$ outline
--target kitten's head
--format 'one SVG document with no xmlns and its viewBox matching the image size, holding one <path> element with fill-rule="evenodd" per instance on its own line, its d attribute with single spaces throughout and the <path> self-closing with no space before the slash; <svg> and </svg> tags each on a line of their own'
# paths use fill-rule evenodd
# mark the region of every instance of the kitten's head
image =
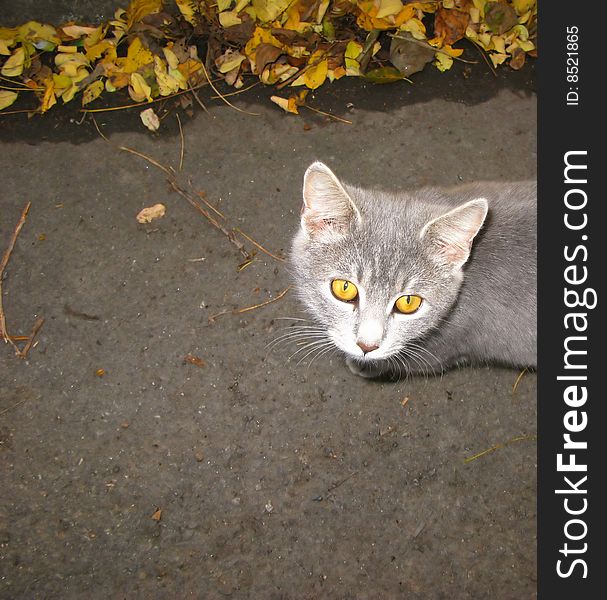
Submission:
<svg viewBox="0 0 607 600">
<path fill-rule="evenodd" d="M 362 361 L 384 360 L 416 344 L 419 339 L 441 325 L 457 298 L 463 279 L 462 268 L 469 258 L 472 242 L 484 222 L 487 212 L 487 201 L 482 198 L 472 199 L 454 208 L 440 202 L 436 192 L 424 191 L 420 197 L 396 196 L 344 186 L 324 164 L 317 162 L 309 167 L 304 177 L 301 227 L 294 240 L 291 261 L 296 280 L 295 285 L 301 299 L 335 345 L 349 356 Z"/>
</svg>

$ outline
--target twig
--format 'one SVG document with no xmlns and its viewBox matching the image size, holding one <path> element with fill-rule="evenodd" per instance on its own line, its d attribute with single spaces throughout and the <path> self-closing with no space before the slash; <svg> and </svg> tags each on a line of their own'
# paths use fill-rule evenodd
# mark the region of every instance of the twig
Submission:
<svg viewBox="0 0 607 600">
<path fill-rule="evenodd" d="M 223 95 L 224 98 L 229 97 L 236 95 L 238 95 L 247 91 L 248 91 L 261 83 L 260 81 L 256 81 L 256 82 L 244 88 L 237 90 L 233 92 L 227 93 Z M 210 96 L 211 99 L 218 99 L 221 97 L 219 96 Z"/>
<path fill-rule="evenodd" d="M 489 59 L 488 59 L 480 45 L 475 41 L 471 39 L 470 40 L 477 49 L 479 52 L 481 56 L 489 67 L 494 76 L 497 77 L 497 72 L 496 70 Z"/>
<path fill-rule="evenodd" d="M 239 108 L 234 105 L 227 100 L 219 91 L 212 82 L 208 74 L 208 72 L 204 64 L 205 63 L 200 62 L 208 82 L 211 87 L 224 103 L 231 107 L 239 112 L 253 116 L 260 116 L 259 113 L 253 113 Z"/>
<path fill-rule="evenodd" d="M 19 234 L 25 222 L 28 213 L 31 206 L 31 202 L 27 202 L 27 203 L 22 211 L 21 215 L 12 235 L 7 248 L 0 263 L 0 334 L 4 339 L 5 343 L 10 343 L 13 347 L 19 356 L 20 352 L 18 347 L 9 335 L 6 328 L 6 320 L 3 307 L 3 295 L 2 286 L 4 271 L 7 265 Z"/>
<path fill-rule="evenodd" d="M 180 152 L 179 171 L 181 171 L 183 166 L 184 152 L 184 136 L 181 121 L 178 113 L 176 113 L 176 116 L 179 128 L 180 136 L 180 140 L 181 144 L 180 148 Z"/>
<path fill-rule="evenodd" d="M 125 146 L 118 146 L 119 149 L 125 151 L 142 158 L 164 172 L 167 176 L 167 180 L 172 189 L 186 199 L 197 210 L 217 229 L 227 237 L 230 242 L 234 245 L 245 259 L 248 260 L 252 257 L 246 250 L 243 245 L 235 236 L 234 231 L 229 231 L 223 226 L 205 209 L 200 205 L 191 193 L 179 186 L 173 169 L 162 164 L 150 157 L 140 152 Z M 95 122 L 97 129 L 104 139 L 110 143 L 108 139 L 102 134 Z"/>
<path fill-rule="evenodd" d="M 512 394 L 514 395 L 519 384 L 525 374 L 528 370 L 527 366 L 526 368 L 525 368 L 521 371 L 516 380 L 513 386 L 512 390 Z"/>
<path fill-rule="evenodd" d="M 189 90 L 192 94 L 195 99 L 204 111 L 205 113 L 209 114 L 208 110 L 204 104 L 200 99 L 198 95 L 195 90 L 195 88 L 190 85 L 189 86 Z"/>
<path fill-rule="evenodd" d="M 217 229 L 227 237 L 230 242 L 234 245 L 245 259 L 245 260 L 249 260 L 251 257 L 244 247 L 242 243 L 236 239 L 234 233 L 229 231 L 224 227 L 205 209 L 194 199 L 193 195 L 188 192 L 179 186 L 173 175 L 171 175 L 168 181 L 173 190 L 178 193 L 183 197 L 197 210 Z"/>
<path fill-rule="evenodd" d="M 209 317 L 208 320 L 209 323 L 213 323 L 217 317 L 227 314 L 239 314 L 251 311 L 265 306 L 275 302 L 281 299 L 291 288 L 291 286 L 288 286 L 274 298 L 268 300 L 261 303 L 246 307 L 238 309 L 230 309 L 222 311 L 216 314 Z"/>
<path fill-rule="evenodd" d="M 80 109 L 81 112 L 88 113 L 97 113 L 124 110 L 141 106 L 149 105 L 158 102 L 191 92 L 211 83 L 210 80 L 202 83 L 194 87 L 190 85 L 187 90 L 181 90 L 165 96 L 160 96 L 151 100 L 147 100 L 142 102 L 112 107 L 93 109 Z"/>
<path fill-rule="evenodd" d="M 226 219 L 225 215 L 224 215 L 214 206 L 205 198 L 204 192 L 198 192 L 198 195 L 208 208 L 209 208 L 214 212 L 220 217 L 223 219 Z"/>
<path fill-rule="evenodd" d="M 250 237 L 237 227 L 233 230 L 241 235 L 261 251 L 271 257 L 278 261 L 285 262 L 285 258 L 272 253 L 266 249 L 260 244 Z"/>
<path fill-rule="evenodd" d="M 130 153 L 140 157 L 149 162 L 166 173 L 170 178 L 174 178 L 173 172 L 167 167 L 158 162 L 150 157 L 131 148 L 124 146 L 119 146 L 119 149 Z"/>
<path fill-rule="evenodd" d="M 339 487 L 350 479 L 358 473 L 358 470 L 351 473 L 351 474 L 339 481 L 330 486 L 327 490 L 327 494 L 333 491 Z"/>
<path fill-rule="evenodd" d="M 25 398 L 23 399 L 11 406 L 1 411 L 0 412 L 0 416 L 19 406 L 27 401 L 27 398 Z"/>
<path fill-rule="evenodd" d="M 345 119 L 327 112 L 317 109 L 306 104 L 303 104 L 302 106 L 314 112 L 346 124 L 352 124 L 352 121 Z"/>
<path fill-rule="evenodd" d="M 35 322 L 28 340 L 24 348 L 19 354 L 20 358 L 25 359 L 31 348 L 32 348 L 35 337 L 40 329 L 44 323 L 44 317 L 39 317 Z"/>
<path fill-rule="evenodd" d="M 497 444 L 477 454 L 472 456 L 465 459 L 464 462 L 466 464 L 489 453 L 493 452 L 499 449 L 516 442 L 522 441 L 533 440 L 537 439 L 537 435 L 529 435 L 525 436 L 521 436 L 513 438 L 505 442 Z"/>
</svg>

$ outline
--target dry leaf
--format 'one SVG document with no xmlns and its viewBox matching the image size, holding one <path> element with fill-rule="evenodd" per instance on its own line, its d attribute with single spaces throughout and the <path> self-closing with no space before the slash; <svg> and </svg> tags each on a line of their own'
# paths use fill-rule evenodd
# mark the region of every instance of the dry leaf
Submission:
<svg viewBox="0 0 607 600">
<path fill-rule="evenodd" d="M 0 110 L 4 109 L 13 104 L 18 96 L 16 92 L 5 90 L 0 90 Z"/>
<path fill-rule="evenodd" d="M 194 365 L 198 367 L 202 367 L 206 366 L 206 364 L 204 360 L 199 357 L 195 355 L 189 354 L 188 354 L 184 357 L 184 361 Z"/>
<path fill-rule="evenodd" d="M 164 216 L 166 212 L 166 208 L 162 203 L 158 203 L 150 207 L 147 207 L 141 210 L 138 214 L 136 218 L 139 223 L 148 223 L 155 219 L 160 218 Z"/>
<path fill-rule="evenodd" d="M 160 521 L 162 517 L 162 511 L 159 507 L 151 516 L 151 518 L 157 522 L 161 522 Z"/>
<path fill-rule="evenodd" d="M 22 74 L 24 68 L 25 58 L 25 49 L 22 45 L 14 51 L 4 64 L 0 72 L 4 77 L 16 77 Z"/>
<path fill-rule="evenodd" d="M 443 43 L 451 45 L 464 37 L 470 18 L 469 13 L 455 9 L 449 9 L 439 8 L 435 16 L 435 35 L 443 40 Z"/>
</svg>

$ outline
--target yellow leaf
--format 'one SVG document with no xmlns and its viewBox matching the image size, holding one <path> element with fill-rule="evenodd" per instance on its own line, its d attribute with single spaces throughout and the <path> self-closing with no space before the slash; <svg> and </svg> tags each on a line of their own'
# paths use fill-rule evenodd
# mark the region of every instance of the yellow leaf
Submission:
<svg viewBox="0 0 607 600">
<path fill-rule="evenodd" d="M 45 86 L 45 90 L 42 101 L 40 107 L 40 111 L 43 113 L 50 109 L 54 105 L 56 104 L 55 83 L 53 76 L 49 76 L 44 82 Z M 71 86 L 71 79 L 70 84 Z"/>
<path fill-rule="evenodd" d="M 443 52 L 446 52 L 449 56 L 454 57 L 459 57 L 463 53 L 463 49 L 455 48 L 454 48 L 450 45 L 446 44 L 441 48 Z"/>
<path fill-rule="evenodd" d="M 18 27 L 18 39 L 25 40 L 31 42 L 38 47 L 38 42 L 46 42 L 52 46 L 57 45 L 61 41 L 55 28 L 50 25 L 42 24 L 35 21 L 30 21 Z"/>
<path fill-rule="evenodd" d="M 132 99 L 136 102 L 142 102 L 145 100 L 151 101 L 151 87 L 146 82 L 142 75 L 138 73 L 132 73 L 130 78 L 129 93 Z"/>
<path fill-rule="evenodd" d="M 379 7 L 375 18 L 379 19 L 400 13 L 403 8 L 402 0 L 380 0 Z"/>
<path fill-rule="evenodd" d="M 154 56 L 148 49 L 144 47 L 139 37 L 135 37 L 129 46 L 126 57 L 117 59 L 118 66 L 126 73 L 133 73 L 141 67 L 151 63 L 154 61 Z"/>
<path fill-rule="evenodd" d="M 24 47 L 20 45 L 5 62 L 0 72 L 3 76 L 10 77 L 15 77 L 22 74 L 26 57 Z"/>
<path fill-rule="evenodd" d="M 292 0 L 252 0 L 252 6 L 260 22 L 272 22 L 286 10 L 291 3 Z"/>
<path fill-rule="evenodd" d="M 83 26 L 72 24 L 74 25 L 70 25 L 62 26 L 61 29 L 67 36 L 73 39 L 78 39 L 84 35 L 88 35 L 96 32 L 99 28 Z"/>
<path fill-rule="evenodd" d="M 423 23 L 418 19 L 414 17 L 409 19 L 400 26 L 400 30 L 407 31 L 415 38 L 419 40 L 423 40 L 426 39 L 426 29 Z"/>
<path fill-rule="evenodd" d="M 53 74 L 53 82 L 55 90 L 57 94 L 61 94 L 67 88 L 71 86 L 72 82 L 71 78 L 67 76 L 62 74 L 58 75 L 59 74 Z"/>
<path fill-rule="evenodd" d="M 93 101 L 99 97 L 102 92 L 104 88 L 104 84 L 101 80 L 97 80 L 88 85 L 84 90 L 82 100 L 82 104 L 83 106 Z"/>
<path fill-rule="evenodd" d="M 217 8 L 218 12 L 221 12 L 228 9 L 232 3 L 232 0 L 217 0 Z"/>
<path fill-rule="evenodd" d="M 166 60 L 170 68 L 177 68 L 179 64 L 179 60 L 175 53 L 169 48 L 165 47 L 162 49 Z"/>
<path fill-rule="evenodd" d="M 55 55 L 55 62 L 61 73 L 66 75 L 71 78 L 75 78 L 78 74 L 81 68 L 89 65 L 89 62 L 83 54 L 79 53 L 74 54 L 68 53 L 63 53 Z"/>
<path fill-rule="evenodd" d="M 218 57 L 215 61 L 216 65 L 220 73 L 226 73 L 232 70 L 240 65 L 244 61 L 246 57 L 239 52 L 228 49 L 225 53 Z"/>
<path fill-rule="evenodd" d="M 67 45 L 60 45 L 55 49 L 60 53 L 74 53 L 78 52 L 78 48 L 77 46 Z"/>
<path fill-rule="evenodd" d="M 505 60 L 509 58 L 507 54 L 503 53 L 490 53 L 489 56 L 494 66 L 495 67 L 496 67 L 504 62 Z"/>
<path fill-rule="evenodd" d="M 505 53 L 505 42 L 503 37 L 499 36 L 492 36 L 491 40 L 492 42 L 492 48 L 499 53 Z"/>
<path fill-rule="evenodd" d="M 132 0 L 126 10 L 126 18 L 127 26 L 130 28 L 134 23 L 139 22 L 147 15 L 157 13 L 161 11 L 163 7 L 163 3 L 162 0 Z"/>
<path fill-rule="evenodd" d="M 192 25 L 196 26 L 198 22 L 197 16 L 197 12 L 196 8 L 198 3 L 193 0 L 176 0 L 177 6 L 185 20 Z"/>
<path fill-rule="evenodd" d="M 323 50 L 318 50 L 311 56 L 308 64 L 312 65 L 303 75 L 304 82 L 307 87 L 311 89 L 315 89 L 321 86 L 324 82 L 327 76 L 328 70 L 328 62 L 326 58 L 322 58 L 325 54 Z"/>
<path fill-rule="evenodd" d="M 13 104 L 18 96 L 18 93 L 7 90 L 0 90 L 0 110 L 4 109 Z"/>
<path fill-rule="evenodd" d="M 536 4 L 536 0 L 512 0 L 512 4 L 514 8 L 518 15 L 521 15 L 531 10 Z"/>
<path fill-rule="evenodd" d="M 154 70 L 159 88 L 159 92 L 161 96 L 166 96 L 176 92 L 179 88 L 178 82 L 168 74 L 166 66 L 160 57 L 156 56 L 154 59 Z"/>
<path fill-rule="evenodd" d="M 362 52 L 363 48 L 362 44 L 352 40 L 347 44 L 345 52 L 344 59 L 346 70 L 346 74 L 349 76 L 360 76 L 360 65 L 357 60 Z"/>
<path fill-rule="evenodd" d="M 8 56 L 11 54 L 11 50 L 8 47 L 12 45 L 13 41 L 14 40 L 5 40 L 1 38 L 0 39 L 0 55 L 4 55 Z"/>
<path fill-rule="evenodd" d="M 439 71 L 443 72 L 451 68 L 453 64 L 453 58 L 441 52 L 436 52 L 436 59 L 434 63 L 436 67 L 437 67 Z"/>
<path fill-rule="evenodd" d="M 288 98 L 288 99 L 273 95 L 269 99 L 280 107 L 285 111 L 294 114 L 299 114 L 295 96 Z"/>
<path fill-rule="evenodd" d="M 184 63 L 178 65 L 177 69 L 182 75 L 186 82 L 186 88 L 187 86 L 187 81 L 193 74 L 202 69 L 202 65 L 199 60 L 189 59 Z"/>
<path fill-rule="evenodd" d="M 235 11 L 227 11 L 219 13 L 219 20 L 222 27 L 227 28 L 236 25 L 241 24 L 242 20 Z"/>
<path fill-rule="evenodd" d="M 109 48 L 115 47 L 111 40 L 103 40 L 89 47 L 86 51 L 86 58 L 90 61 L 95 61 Z"/>
</svg>

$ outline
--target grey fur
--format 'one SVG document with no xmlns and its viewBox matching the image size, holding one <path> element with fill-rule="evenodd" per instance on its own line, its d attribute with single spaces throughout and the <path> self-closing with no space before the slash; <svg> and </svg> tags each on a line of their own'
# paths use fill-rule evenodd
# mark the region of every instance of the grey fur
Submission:
<svg viewBox="0 0 607 600">
<path fill-rule="evenodd" d="M 438 373 L 455 364 L 466 362 L 478 364 L 496 363 L 516 367 L 536 366 L 536 182 L 503 183 L 481 182 L 450 189 L 426 188 L 412 192 L 390 193 L 374 190 L 366 190 L 341 183 L 324 164 L 315 162 L 305 174 L 302 226 L 292 243 L 291 264 L 299 297 L 321 327 L 313 330 L 318 338 L 324 332 L 324 349 L 329 341 L 343 351 L 352 370 L 362 376 L 373 376 L 383 373 Z M 443 258 L 435 229 L 444 229 L 442 216 L 471 201 L 470 207 L 457 211 L 457 226 L 473 221 L 477 224 L 467 243 L 458 248 L 459 260 Z M 357 282 L 361 292 L 359 301 L 351 304 L 338 301 L 330 292 L 331 281 L 337 278 Z M 424 299 L 418 315 L 394 314 L 394 298 L 401 294 L 417 294 Z M 364 324 L 364 335 L 370 327 L 378 335 L 379 349 L 365 355 L 356 344 Z M 464 210 L 477 212 L 462 217 Z M 438 224 L 428 225 L 437 218 Z M 473 237 L 471 253 L 467 255 Z"/>
</svg>

